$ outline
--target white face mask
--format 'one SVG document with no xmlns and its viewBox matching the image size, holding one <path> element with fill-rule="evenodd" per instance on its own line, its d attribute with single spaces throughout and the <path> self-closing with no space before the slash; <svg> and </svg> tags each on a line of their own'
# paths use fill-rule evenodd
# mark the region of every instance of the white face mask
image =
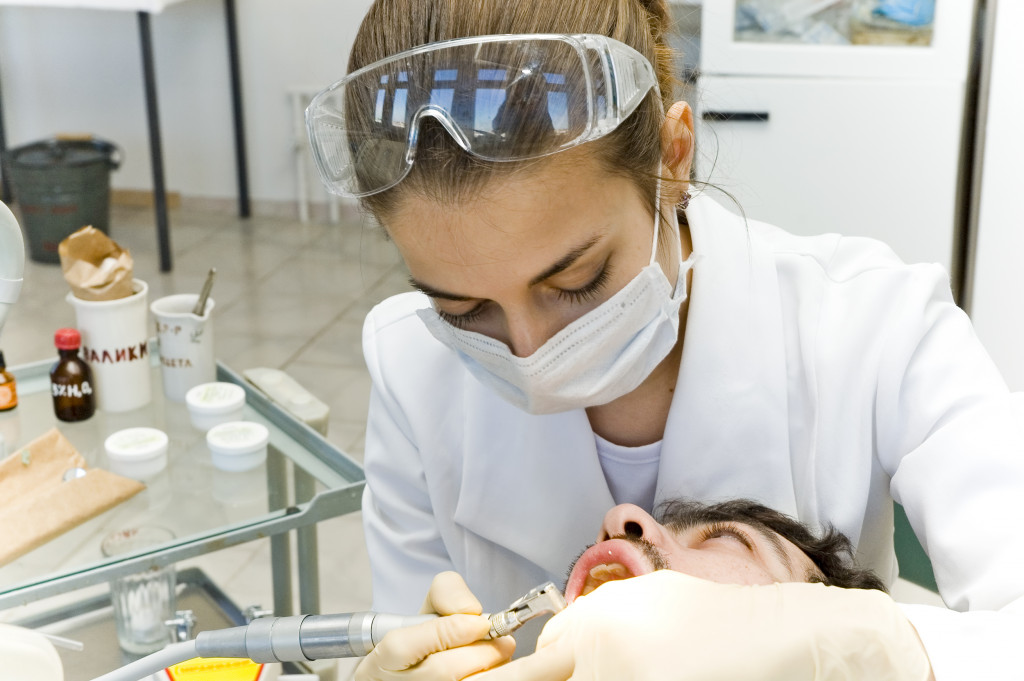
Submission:
<svg viewBox="0 0 1024 681">
<path fill-rule="evenodd" d="M 444 321 L 433 308 L 418 310 L 418 314 L 434 337 L 457 352 L 465 365 L 475 377 L 509 402 L 530 414 L 547 414 L 606 404 L 636 389 L 675 346 L 678 338 L 680 306 L 687 297 L 686 276 L 693 264 L 694 256 L 681 263 L 675 286 L 671 286 L 656 259 L 659 227 L 660 180 L 656 200 L 654 240 L 650 262 L 637 276 L 611 298 L 562 329 L 528 357 L 516 357 L 506 344 L 485 335 L 458 328 Z"/>
</svg>

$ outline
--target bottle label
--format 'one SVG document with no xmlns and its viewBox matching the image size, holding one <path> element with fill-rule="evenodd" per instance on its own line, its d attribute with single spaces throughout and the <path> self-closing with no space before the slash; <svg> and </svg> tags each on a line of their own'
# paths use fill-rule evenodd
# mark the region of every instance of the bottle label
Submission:
<svg viewBox="0 0 1024 681">
<path fill-rule="evenodd" d="M 79 398 L 92 395 L 93 391 L 88 381 L 82 381 L 81 383 L 63 384 L 55 383 L 51 383 L 53 397 L 64 397 Z"/>
<path fill-rule="evenodd" d="M 0 387 L 0 410 L 14 406 L 17 402 L 16 393 L 12 384 L 2 384 Z"/>
</svg>

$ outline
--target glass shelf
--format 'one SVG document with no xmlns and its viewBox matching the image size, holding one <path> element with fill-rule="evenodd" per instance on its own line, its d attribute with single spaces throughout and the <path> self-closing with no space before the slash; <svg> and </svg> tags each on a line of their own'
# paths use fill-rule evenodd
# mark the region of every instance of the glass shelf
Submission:
<svg viewBox="0 0 1024 681">
<path fill-rule="evenodd" d="M 125 413 L 97 412 L 93 418 L 79 423 L 59 423 L 53 412 L 48 373 L 52 362 L 42 362 L 11 368 L 18 382 L 19 404 L 13 411 L 0 413 L 0 429 L 10 454 L 56 425 L 82 455 L 90 467 L 108 468 L 102 443 L 109 434 L 127 427 L 148 426 L 161 429 L 169 435 L 168 465 L 140 494 L 0 568 L 0 611 L 156 566 L 162 566 L 252 540 L 310 527 L 318 521 L 359 510 L 364 478 L 360 465 L 309 427 L 283 410 L 226 366 L 218 362 L 218 380 L 236 383 L 247 391 L 243 420 L 262 423 L 271 431 L 267 462 L 255 470 L 239 473 L 224 472 L 213 467 L 204 434 L 191 426 L 185 405 L 164 400 L 158 366 L 153 365 L 153 400 L 148 406 Z M 150 550 L 104 559 L 99 544 L 110 532 L 142 525 L 158 525 L 173 530 L 176 539 Z M 309 588 L 316 592 L 315 556 L 303 556 L 307 569 Z M 286 561 L 289 556 L 275 556 L 274 561 Z"/>
</svg>

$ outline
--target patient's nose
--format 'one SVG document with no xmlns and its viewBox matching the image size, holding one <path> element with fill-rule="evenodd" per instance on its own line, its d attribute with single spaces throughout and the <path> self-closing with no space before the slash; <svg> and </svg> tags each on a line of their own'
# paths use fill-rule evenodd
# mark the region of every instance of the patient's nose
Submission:
<svg viewBox="0 0 1024 681">
<path fill-rule="evenodd" d="M 606 513 L 598 541 L 603 541 L 616 536 L 630 536 L 638 538 L 645 538 L 649 540 L 658 533 L 659 524 L 654 518 L 640 507 L 630 504 L 621 504 L 611 509 Z"/>
</svg>

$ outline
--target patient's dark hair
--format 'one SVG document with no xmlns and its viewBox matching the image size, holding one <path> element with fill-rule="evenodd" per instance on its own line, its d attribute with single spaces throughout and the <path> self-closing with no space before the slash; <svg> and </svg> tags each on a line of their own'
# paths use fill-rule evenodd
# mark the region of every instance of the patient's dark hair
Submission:
<svg viewBox="0 0 1024 681">
<path fill-rule="evenodd" d="M 739 522 L 760 530 L 771 531 L 790 541 L 808 556 L 823 575 L 809 574 L 807 580 L 837 587 L 887 591 L 884 583 L 874 572 L 856 565 L 850 540 L 831 525 L 826 525 L 821 535 L 817 536 L 802 523 L 784 514 L 748 499 L 739 499 L 713 504 L 678 499 L 665 502 L 656 509 L 654 516 L 663 525 L 673 530 L 680 531 L 702 524 L 722 522 Z"/>
</svg>

